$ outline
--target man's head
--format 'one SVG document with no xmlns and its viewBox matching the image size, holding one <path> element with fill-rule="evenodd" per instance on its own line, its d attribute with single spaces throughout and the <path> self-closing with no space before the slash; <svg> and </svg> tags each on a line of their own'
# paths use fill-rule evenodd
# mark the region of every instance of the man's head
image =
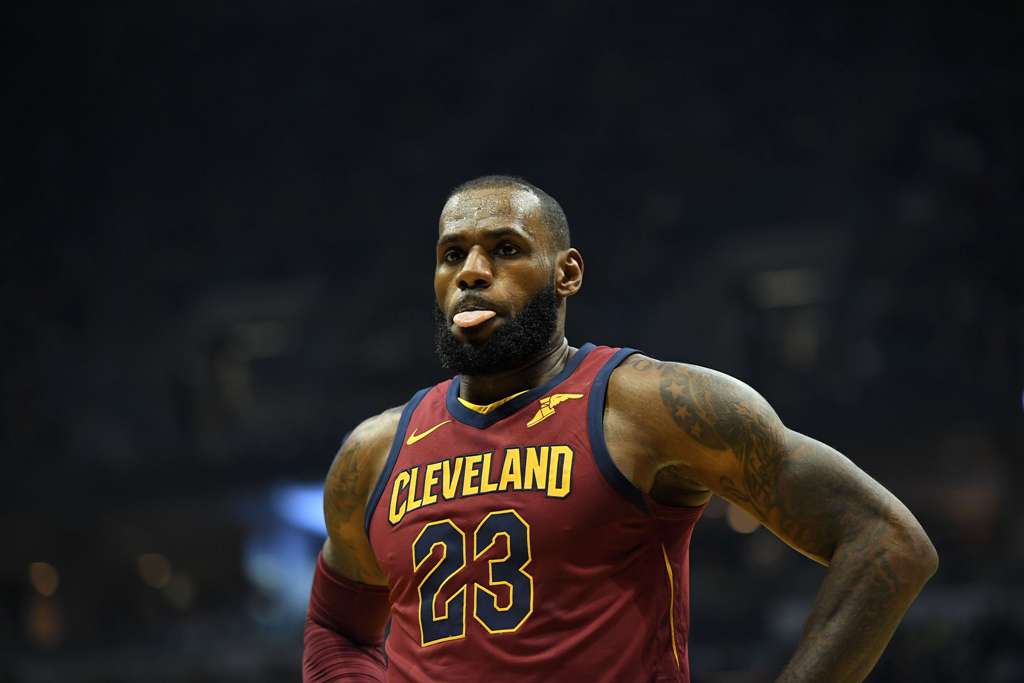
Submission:
<svg viewBox="0 0 1024 683">
<path fill-rule="evenodd" d="M 570 247 L 569 228 L 563 211 L 555 199 L 524 179 L 508 176 L 484 176 L 460 185 L 450 193 L 440 216 L 434 280 L 437 328 L 436 346 L 443 365 L 463 374 L 490 374 L 516 368 L 540 353 L 559 344 L 564 336 L 565 299 L 575 294 L 582 284 L 583 264 L 579 251 Z"/>
</svg>

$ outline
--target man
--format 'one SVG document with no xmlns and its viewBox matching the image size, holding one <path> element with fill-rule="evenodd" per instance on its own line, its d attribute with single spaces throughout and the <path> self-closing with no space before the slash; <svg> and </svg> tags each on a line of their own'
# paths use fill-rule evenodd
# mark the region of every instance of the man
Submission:
<svg viewBox="0 0 1024 683">
<path fill-rule="evenodd" d="M 688 681 L 688 547 L 691 530 L 712 493 L 743 507 L 794 549 L 829 568 L 796 651 L 779 681 L 853 681 L 866 677 L 910 604 L 937 567 L 937 554 L 919 523 L 895 497 L 834 449 L 785 427 L 765 400 L 745 384 L 710 369 L 648 358 L 630 349 L 569 345 L 564 336 L 566 302 L 583 285 L 583 259 L 571 245 L 565 215 L 552 197 L 522 179 L 490 175 L 463 184 L 450 195 L 441 214 L 435 273 L 439 356 L 459 376 L 417 393 L 407 404 L 365 420 L 344 441 L 326 479 L 325 508 L 328 536 L 317 565 L 305 635 L 304 681 Z M 381 647 L 389 618 L 386 657 Z"/>
</svg>

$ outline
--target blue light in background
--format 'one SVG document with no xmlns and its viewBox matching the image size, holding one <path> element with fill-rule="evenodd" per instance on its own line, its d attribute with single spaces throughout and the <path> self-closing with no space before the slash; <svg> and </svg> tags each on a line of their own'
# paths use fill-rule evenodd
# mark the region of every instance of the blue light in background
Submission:
<svg viewBox="0 0 1024 683">
<path fill-rule="evenodd" d="M 326 536 L 322 507 L 322 482 L 278 484 L 247 497 L 239 506 L 239 516 L 246 529 L 243 551 L 243 569 L 250 582 L 259 589 L 262 599 L 252 607 L 252 616 L 265 625 L 292 629 L 305 613 L 316 555 Z"/>
<path fill-rule="evenodd" d="M 276 513 L 286 521 L 299 528 L 307 531 L 325 536 L 326 532 L 323 513 L 322 483 L 310 483 L 308 484 L 290 484 L 278 486 L 271 491 L 271 502 Z"/>
</svg>

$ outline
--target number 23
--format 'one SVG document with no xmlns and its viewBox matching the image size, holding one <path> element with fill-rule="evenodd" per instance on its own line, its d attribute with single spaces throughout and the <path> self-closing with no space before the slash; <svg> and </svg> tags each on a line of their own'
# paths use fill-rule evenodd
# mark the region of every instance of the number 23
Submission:
<svg viewBox="0 0 1024 683">
<path fill-rule="evenodd" d="M 517 631 L 533 612 L 533 577 L 524 570 L 532 560 L 529 524 L 513 509 L 490 512 L 477 526 L 473 533 L 474 560 L 478 559 L 492 547 L 500 536 L 506 536 L 507 550 L 506 555 L 488 561 L 489 586 L 503 584 L 509 586 L 510 600 L 506 607 L 499 606 L 497 595 L 481 584 L 473 583 L 474 597 L 473 617 L 491 634 L 507 633 Z M 467 585 L 463 586 L 440 606 L 436 604 L 438 594 L 448 581 L 466 565 L 466 534 L 450 520 L 446 519 L 428 523 L 418 534 L 412 545 L 413 570 L 418 571 L 432 554 L 435 547 L 441 546 L 443 550 L 440 561 L 425 574 L 418 587 L 421 645 L 425 647 L 465 636 L 465 601 Z"/>
</svg>

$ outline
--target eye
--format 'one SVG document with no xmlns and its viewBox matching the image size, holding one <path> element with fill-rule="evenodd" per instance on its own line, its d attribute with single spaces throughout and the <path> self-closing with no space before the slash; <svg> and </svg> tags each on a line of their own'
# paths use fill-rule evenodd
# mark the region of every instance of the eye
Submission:
<svg viewBox="0 0 1024 683">
<path fill-rule="evenodd" d="M 511 257 L 520 253 L 519 247 L 510 242 L 502 242 L 496 250 L 497 254 L 504 257 Z"/>
<path fill-rule="evenodd" d="M 462 251 L 458 249 L 454 248 L 450 248 L 444 252 L 443 257 L 443 261 L 447 263 L 453 263 L 459 260 L 463 255 Z"/>
</svg>

